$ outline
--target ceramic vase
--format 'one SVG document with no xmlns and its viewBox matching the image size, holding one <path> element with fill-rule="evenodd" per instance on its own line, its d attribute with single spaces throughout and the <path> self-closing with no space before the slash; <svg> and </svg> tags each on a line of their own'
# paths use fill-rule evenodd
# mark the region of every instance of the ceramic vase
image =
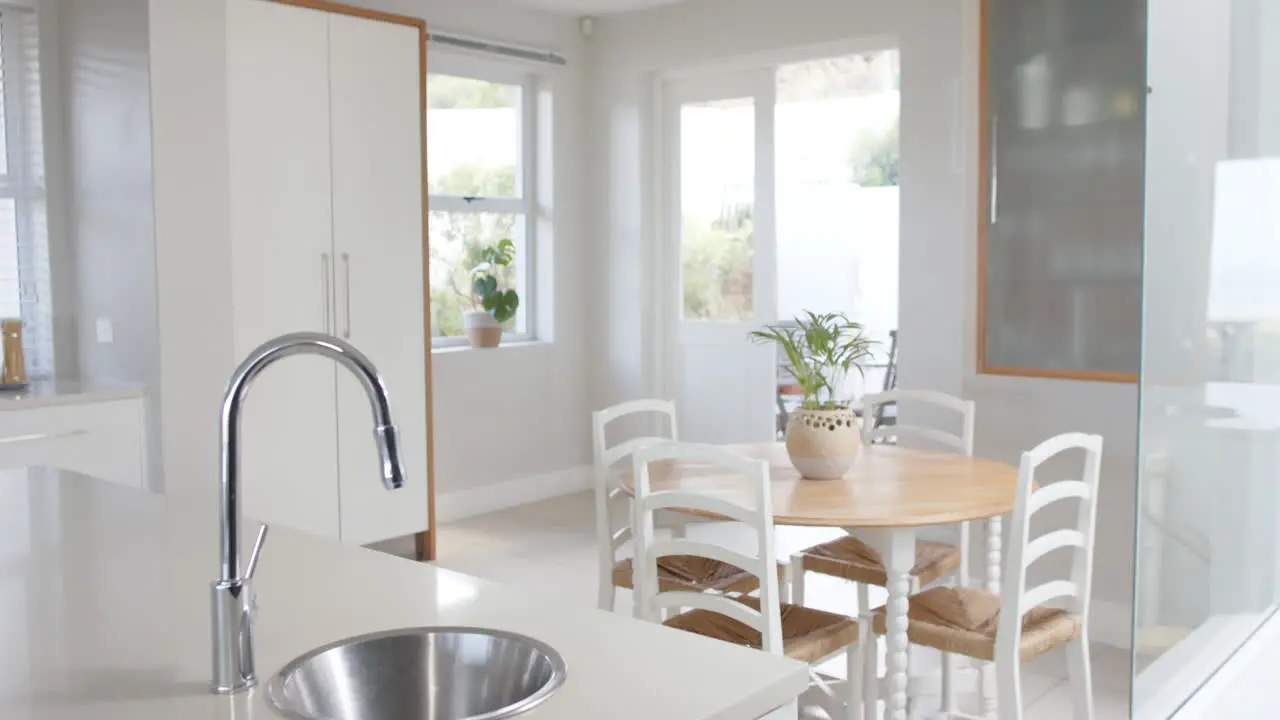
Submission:
<svg viewBox="0 0 1280 720">
<path fill-rule="evenodd" d="M 488 311 L 465 311 L 463 315 L 463 325 L 464 333 L 474 348 L 493 348 L 499 346 L 502 338 L 502 327 Z"/>
<path fill-rule="evenodd" d="M 791 462 L 804 478 L 819 480 L 838 479 L 848 471 L 861 448 L 860 422 L 851 409 L 816 410 L 797 408 L 790 413 L 787 420 L 785 443 Z"/>
</svg>

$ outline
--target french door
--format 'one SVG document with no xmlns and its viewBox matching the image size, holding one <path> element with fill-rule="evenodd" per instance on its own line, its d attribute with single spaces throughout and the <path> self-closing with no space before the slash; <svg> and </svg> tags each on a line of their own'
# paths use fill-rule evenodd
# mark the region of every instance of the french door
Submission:
<svg viewBox="0 0 1280 720">
<path fill-rule="evenodd" d="M 682 440 L 712 443 L 761 442 L 775 438 L 776 349 L 750 342 L 749 333 L 776 319 L 776 273 L 774 171 L 774 72 L 770 69 L 668 81 L 664 88 L 664 145 L 666 158 L 665 231 L 658 276 L 667 280 L 658 284 L 664 294 L 666 367 L 679 410 Z"/>
</svg>

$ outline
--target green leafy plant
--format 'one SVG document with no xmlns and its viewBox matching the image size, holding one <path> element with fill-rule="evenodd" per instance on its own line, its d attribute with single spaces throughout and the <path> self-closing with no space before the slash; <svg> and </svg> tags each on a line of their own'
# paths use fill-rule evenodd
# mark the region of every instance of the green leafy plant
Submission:
<svg viewBox="0 0 1280 720">
<path fill-rule="evenodd" d="M 815 410 L 847 408 L 849 403 L 835 400 L 835 383 L 854 369 L 863 375 L 865 363 L 872 357 L 872 349 L 877 343 L 867 337 L 863 326 L 851 320 L 843 313 L 816 313 L 807 310 L 803 315 L 795 318 L 795 325 L 772 325 L 749 334 L 752 341 L 760 344 L 778 343 L 787 358 L 785 366 L 803 392 L 802 408 Z"/>
<path fill-rule="evenodd" d="M 513 289 L 504 289 L 500 287 L 497 274 L 512 263 L 515 257 L 515 245 L 511 239 L 503 239 L 494 245 L 484 248 L 481 252 L 481 262 L 471 270 L 473 299 L 476 306 L 492 314 L 495 320 L 500 324 L 505 323 L 514 316 L 519 305 L 518 293 Z"/>
</svg>

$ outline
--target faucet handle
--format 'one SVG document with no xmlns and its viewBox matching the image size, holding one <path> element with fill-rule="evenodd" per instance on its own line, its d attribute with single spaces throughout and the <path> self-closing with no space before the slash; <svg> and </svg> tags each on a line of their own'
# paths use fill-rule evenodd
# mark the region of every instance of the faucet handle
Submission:
<svg viewBox="0 0 1280 720">
<path fill-rule="evenodd" d="M 248 561 L 242 580 L 246 582 L 252 579 L 255 574 L 258 563 L 264 543 L 269 527 L 266 523 L 263 523 L 259 530 Z"/>
</svg>

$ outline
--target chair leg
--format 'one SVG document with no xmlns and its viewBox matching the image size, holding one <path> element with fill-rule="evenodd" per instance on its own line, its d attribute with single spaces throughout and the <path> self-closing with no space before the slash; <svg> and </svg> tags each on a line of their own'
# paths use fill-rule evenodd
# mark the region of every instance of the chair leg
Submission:
<svg viewBox="0 0 1280 720">
<path fill-rule="evenodd" d="M 862 704 L 863 700 L 862 686 L 863 682 L 865 658 L 865 645 L 870 627 L 860 619 L 858 641 L 848 647 L 846 651 L 847 669 L 846 720 L 863 720 L 864 716 Z"/>
<path fill-rule="evenodd" d="M 866 584 L 860 583 L 855 583 L 857 596 L 857 610 L 859 614 L 871 613 L 869 598 L 869 588 Z"/>
<path fill-rule="evenodd" d="M 880 685 L 878 649 L 878 637 L 871 632 L 871 622 L 869 614 L 860 618 L 860 637 L 865 637 L 864 646 L 862 690 L 865 711 L 864 720 L 876 720 L 878 716 L 878 700 Z"/>
<path fill-rule="evenodd" d="M 941 672 L 941 708 L 943 717 L 950 719 L 956 712 L 955 675 L 955 654 L 943 652 L 941 656 L 942 663 Z"/>
<path fill-rule="evenodd" d="M 602 577 L 599 584 L 598 593 L 598 605 L 599 609 L 612 612 L 615 608 L 616 596 L 616 589 L 612 582 L 612 577 Z"/>
<path fill-rule="evenodd" d="M 803 555 L 797 554 L 791 556 L 787 569 L 787 583 L 789 587 L 789 600 L 791 604 L 804 606 L 805 602 L 805 570 L 803 566 Z"/>
<path fill-rule="evenodd" d="M 984 665 L 984 671 L 994 670 L 994 674 L 984 675 L 984 682 L 989 677 L 995 680 L 994 692 L 984 689 L 984 710 L 987 720 L 1022 720 L 1023 714 L 1020 674 L 1020 662 L 1015 658 L 1014 662 L 989 664 Z"/>
<path fill-rule="evenodd" d="M 986 720 L 999 720 L 998 715 L 999 704 L 1003 704 L 1008 708 L 1007 713 L 1018 713 L 1007 715 L 1008 719 L 1020 717 L 1020 693 L 1015 675 L 1014 682 L 1004 682 L 1005 678 L 997 678 L 997 672 L 1005 672 L 994 663 L 984 663 L 981 668 L 979 680 L 981 697 L 982 717 Z M 1010 685 L 1014 694 L 1013 698 L 1003 695 Z"/>
<path fill-rule="evenodd" d="M 1091 665 L 1087 632 L 1066 645 L 1069 680 L 1072 692 L 1075 720 L 1093 720 L 1093 700 L 1091 674 Z"/>
</svg>

